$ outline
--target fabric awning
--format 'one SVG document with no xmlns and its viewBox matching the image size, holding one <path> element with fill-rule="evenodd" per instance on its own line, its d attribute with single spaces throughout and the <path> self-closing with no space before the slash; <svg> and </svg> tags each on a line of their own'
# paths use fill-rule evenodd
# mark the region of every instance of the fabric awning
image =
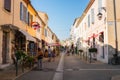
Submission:
<svg viewBox="0 0 120 80">
<path fill-rule="evenodd" d="M 41 42 L 41 40 L 39 38 L 35 37 L 34 38 L 39 42 Z"/>
<path fill-rule="evenodd" d="M 50 46 L 61 46 L 61 44 L 59 43 L 50 43 L 46 45 Z"/>
<path fill-rule="evenodd" d="M 26 40 L 27 40 L 31 41 L 36 42 L 36 39 L 34 38 L 29 34 L 25 31 L 23 30 L 19 30 L 20 32 L 26 36 Z"/>
</svg>

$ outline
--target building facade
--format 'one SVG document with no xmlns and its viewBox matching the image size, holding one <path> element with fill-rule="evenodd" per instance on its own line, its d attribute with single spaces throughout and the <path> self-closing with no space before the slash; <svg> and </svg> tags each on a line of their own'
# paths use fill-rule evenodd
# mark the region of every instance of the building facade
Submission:
<svg viewBox="0 0 120 80">
<path fill-rule="evenodd" d="M 98 51 L 96 55 L 97 60 L 98 60 L 105 63 L 109 63 L 110 60 L 113 56 L 114 53 L 115 55 L 116 51 L 119 56 L 120 52 L 120 42 L 119 44 L 120 37 L 118 35 L 120 34 L 118 30 L 120 30 L 119 26 L 120 26 L 119 22 L 120 16 L 118 14 L 120 13 L 119 6 L 118 6 L 120 1 L 118 0 L 90 0 L 89 4 L 88 5 L 84 11 L 81 17 L 80 18 L 79 24 L 78 28 L 80 29 L 79 36 L 80 37 L 84 40 L 82 40 L 82 45 L 85 47 L 95 47 L 99 50 Z"/>
<path fill-rule="evenodd" d="M 34 55 L 34 53 L 37 53 L 37 48 L 40 47 L 42 48 L 45 44 L 45 40 L 44 31 L 45 27 L 47 24 L 48 20 L 48 16 L 46 15 L 45 14 L 45 19 L 41 18 L 41 14 L 40 14 L 35 10 L 30 1 L 31 0 L 1 0 L 0 5 L 0 47 L 1 45 L 0 52 L 0 67 L 1 69 L 1 65 L 11 64 L 12 63 L 12 59 L 11 55 L 13 54 L 13 45 L 16 51 L 17 50 L 23 50 L 29 55 Z"/>
</svg>

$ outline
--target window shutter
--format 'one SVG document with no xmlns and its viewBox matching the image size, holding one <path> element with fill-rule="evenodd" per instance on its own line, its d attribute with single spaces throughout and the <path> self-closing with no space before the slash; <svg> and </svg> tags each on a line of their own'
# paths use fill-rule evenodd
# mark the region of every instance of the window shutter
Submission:
<svg viewBox="0 0 120 80">
<path fill-rule="evenodd" d="M 27 20 L 27 24 L 30 25 L 29 21 L 30 17 L 29 18 L 30 14 L 28 11 Z"/>
<path fill-rule="evenodd" d="M 30 25 L 33 21 L 33 15 L 30 15 Z M 32 28 L 32 25 L 31 26 Z"/>
<path fill-rule="evenodd" d="M 98 12 L 101 12 L 102 2 L 102 0 L 98 0 Z"/>
<path fill-rule="evenodd" d="M 29 12 L 29 24 L 31 27 L 31 14 Z"/>
<path fill-rule="evenodd" d="M 4 9 L 10 12 L 11 12 L 11 0 L 4 0 Z"/>
<path fill-rule="evenodd" d="M 90 27 L 90 15 L 88 15 L 88 27 Z"/>
<path fill-rule="evenodd" d="M 20 20 L 23 20 L 23 5 L 21 1 L 20 6 Z"/>
<path fill-rule="evenodd" d="M 26 6 L 25 9 L 25 13 L 24 11 L 25 17 L 25 23 L 27 23 L 27 18 L 28 14 Z"/>
<path fill-rule="evenodd" d="M 23 4 L 23 19 L 24 23 L 26 20 L 26 15 L 25 6 Z"/>
<path fill-rule="evenodd" d="M 95 8 L 91 9 L 91 21 L 93 25 L 94 23 L 94 9 Z"/>
</svg>

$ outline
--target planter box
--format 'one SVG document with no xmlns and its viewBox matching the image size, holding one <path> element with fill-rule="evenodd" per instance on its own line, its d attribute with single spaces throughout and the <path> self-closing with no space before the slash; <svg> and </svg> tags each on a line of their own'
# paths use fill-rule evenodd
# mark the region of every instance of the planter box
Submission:
<svg viewBox="0 0 120 80">
<path fill-rule="evenodd" d="M 97 52 L 97 48 L 89 48 L 89 52 L 93 53 L 91 52 Z"/>
</svg>

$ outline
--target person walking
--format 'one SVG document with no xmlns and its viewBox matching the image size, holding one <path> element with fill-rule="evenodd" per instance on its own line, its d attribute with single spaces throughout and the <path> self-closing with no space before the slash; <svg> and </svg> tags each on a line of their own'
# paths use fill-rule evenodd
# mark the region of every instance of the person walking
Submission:
<svg viewBox="0 0 120 80">
<path fill-rule="evenodd" d="M 41 49 L 39 47 L 38 49 L 38 53 L 37 57 L 38 61 L 38 69 L 42 70 L 42 65 L 43 53 Z"/>
<path fill-rule="evenodd" d="M 45 49 L 44 57 L 47 58 L 48 58 L 48 51 L 49 50 Z"/>
<path fill-rule="evenodd" d="M 52 58 L 54 62 L 55 60 L 55 58 L 56 54 L 55 56 L 56 52 L 54 48 L 52 52 Z"/>
<path fill-rule="evenodd" d="M 52 61 L 51 60 L 52 55 L 52 51 L 49 45 L 48 47 L 48 62 Z"/>
</svg>

